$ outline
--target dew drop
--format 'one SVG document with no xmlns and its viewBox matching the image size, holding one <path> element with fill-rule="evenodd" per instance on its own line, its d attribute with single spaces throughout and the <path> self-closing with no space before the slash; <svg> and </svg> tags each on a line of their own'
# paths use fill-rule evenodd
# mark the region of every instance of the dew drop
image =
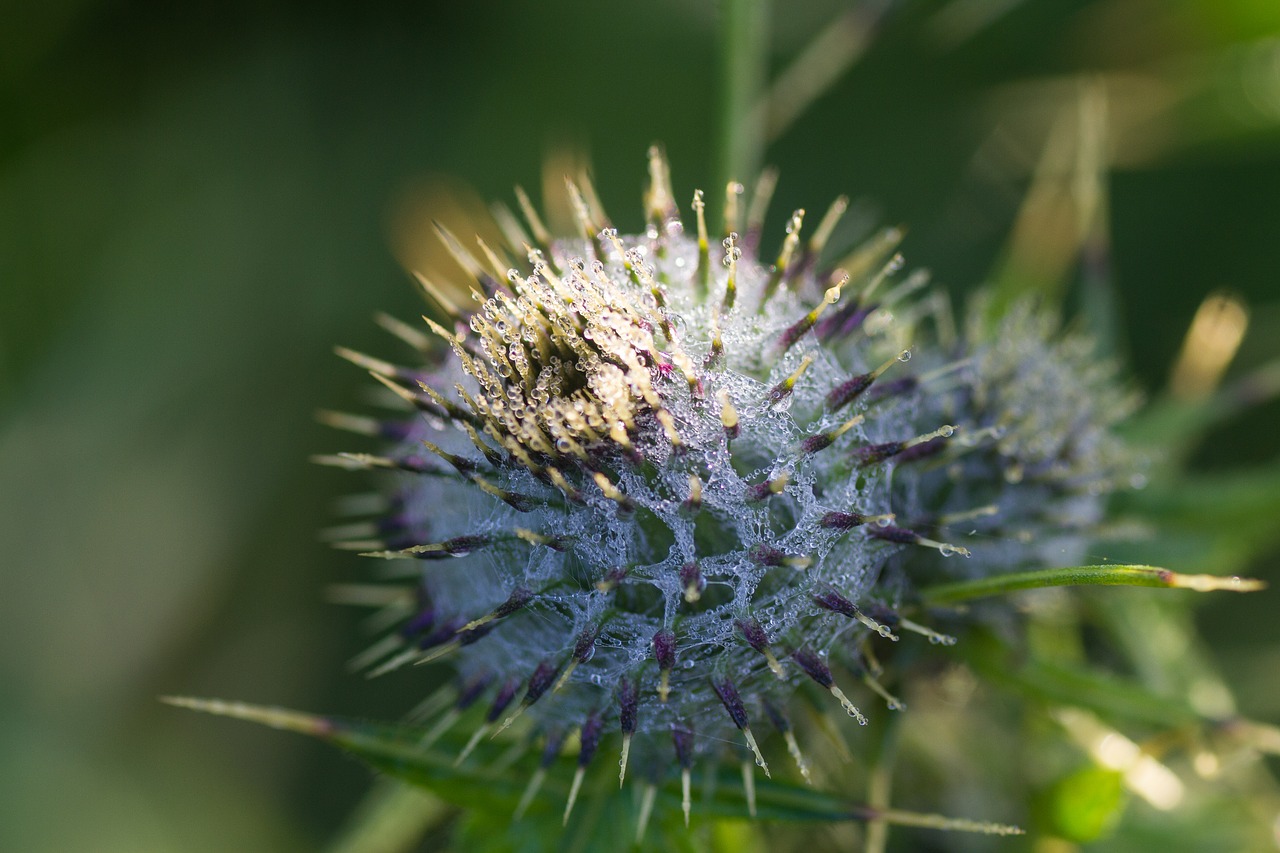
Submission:
<svg viewBox="0 0 1280 853">
<path fill-rule="evenodd" d="M 945 437 L 950 437 L 954 435 L 955 429 L 950 425 L 946 425 L 938 430 L 940 436 Z"/>
<path fill-rule="evenodd" d="M 897 357 L 899 362 L 905 363 L 911 360 L 912 354 L 910 350 L 903 350 Z"/>
</svg>

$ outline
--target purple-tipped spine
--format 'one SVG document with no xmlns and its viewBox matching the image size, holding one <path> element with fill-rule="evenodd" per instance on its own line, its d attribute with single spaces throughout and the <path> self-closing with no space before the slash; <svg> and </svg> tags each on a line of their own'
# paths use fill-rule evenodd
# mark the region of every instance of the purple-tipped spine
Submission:
<svg viewBox="0 0 1280 853">
<path fill-rule="evenodd" d="M 558 668 L 549 661 L 544 660 L 539 664 L 530 678 L 523 704 L 531 705 L 535 702 L 552 686 L 558 673 Z"/>
<path fill-rule="evenodd" d="M 744 729 L 749 728 L 749 722 L 744 705 L 735 687 L 729 679 L 711 679 L 712 686 L 737 728 Z"/>
<path fill-rule="evenodd" d="M 486 722 L 490 724 L 495 723 L 514 699 L 519 687 L 519 682 L 514 676 L 506 680 L 499 689 L 486 716 Z"/>
<path fill-rule="evenodd" d="M 800 666 L 802 670 L 821 686 L 828 689 L 832 686 L 834 680 L 829 668 L 815 653 L 805 647 L 793 653 L 792 658 Z"/>
<path fill-rule="evenodd" d="M 763 653 L 769 648 L 769 639 L 764 629 L 757 620 L 747 618 L 736 620 L 735 624 L 739 629 L 750 646 L 758 652 Z"/>
<path fill-rule="evenodd" d="M 691 729 L 678 725 L 672 728 L 673 745 L 677 761 L 683 769 L 688 769 L 692 767 L 694 755 L 694 735 Z"/>
<path fill-rule="evenodd" d="M 586 767 L 592 759 L 598 747 L 604 731 L 603 721 L 598 713 L 593 712 L 588 716 L 581 729 L 580 736 L 580 750 L 578 758 L 578 767 Z"/>
<path fill-rule="evenodd" d="M 624 676 L 619 683 L 619 692 L 618 696 L 620 728 L 621 733 L 628 736 L 634 734 L 637 729 L 638 716 L 639 693 L 636 683 L 631 679 Z"/>
<path fill-rule="evenodd" d="M 661 670 L 668 671 L 674 668 L 675 662 L 676 639 L 674 633 L 667 629 L 661 629 L 653 636 L 653 645 L 655 658 Z"/>
</svg>

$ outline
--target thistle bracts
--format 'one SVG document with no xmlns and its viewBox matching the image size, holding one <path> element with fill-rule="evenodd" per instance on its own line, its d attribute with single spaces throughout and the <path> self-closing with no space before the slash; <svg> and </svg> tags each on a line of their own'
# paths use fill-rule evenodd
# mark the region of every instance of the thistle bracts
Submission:
<svg viewBox="0 0 1280 853">
<path fill-rule="evenodd" d="M 810 770 L 789 722 L 800 703 L 841 710 L 865 725 L 861 703 L 903 707 L 870 670 L 895 644 L 956 642 L 918 621 L 911 577 L 964 562 L 963 577 L 1006 571 L 1079 546 L 1100 516 L 1099 495 L 1129 477 L 1129 459 L 1107 430 L 1126 410 L 1107 373 L 1093 366 L 1083 340 L 1058 338 L 1055 322 L 1021 305 L 994 326 L 976 320 L 959 337 L 941 300 L 922 297 L 923 276 L 898 277 L 897 232 L 887 232 L 829 269 L 824 248 L 846 203 L 840 199 L 807 237 L 805 211 L 793 213 L 777 256 L 760 254 L 760 232 L 772 178 L 762 180 L 742 222 L 734 200 L 715 239 L 702 192 L 694 196 L 688 225 L 680 218 L 664 156 L 651 150 L 644 233 L 620 236 L 585 182 L 567 183 L 578 236 L 554 241 L 522 192 L 525 227 L 504 214 L 513 260 L 482 242 L 472 251 L 446 231 L 441 236 L 471 277 L 474 310 L 464 311 L 453 292 L 423 279 L 435 344 L 392 320 L 382 323 L 429 361 L 426 367 L 401 366 L 345 350 L 339 354 L 372 373 L 404 416 L 388 421 L 328 413 L 325 422 L 395 443 L 381 454 L 341 454 L 320 460 L 344 467 L 396 472 L 385 509 L 372 520 L 335 531 L 340 545 L 386 562 L 379 579 L 411 578 L 411 593 L 397 604 L 400 624 L 358 661 L 374 674 L 440 658 L 455 665 L 467 705 L 487 706 L 460 760 L 503 731 L 543 745 L 543 762 L 519 809 L 527 807 L 570 733 L 580 746 L 565 821 L 590 763 L 612 750 L 622 779 L 681 778 L 687 817 L 691 769 L 702 759 L 743 761 L 745 792 L 775 749 L 807 780 Z M 443 718 L 451 726 L 467 708 L 460 704 Z"/>
</svg>

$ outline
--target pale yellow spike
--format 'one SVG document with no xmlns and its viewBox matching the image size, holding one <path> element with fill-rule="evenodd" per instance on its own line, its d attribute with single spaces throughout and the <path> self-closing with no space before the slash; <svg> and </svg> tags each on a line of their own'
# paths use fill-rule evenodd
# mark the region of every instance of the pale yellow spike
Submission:
<svg viewBox="0 0 1280 853">
<path fill-rule="evenodd" d="M 582 237 L 589 240 L 596 236 L 598 230 L 588 202 L 578 184 L 567 174 L 564 179 L 573 215 L 579 227 Z"/>
<path fill-rule="evenodd" d="M 624 783 L 626 774 L 632 737 L 630 733 L 623 735 L 620 760 L 619 787 L 622 788 Z"/>
<path fill-rule="evenodd" d="M 883 230 L 860 246 L 853 252 L 842 260 L 838 265 L 848 271 L 853 278 L 859 279 L 867 274 L 887 254 L 895 249 L 905 237 L 905 230 L 899 227 L 891 227 Z"/>
<path fill-rule="evenodd" d="M 611 439 L 625 451 L 630 452 L 634 446 L 627 432 L 627 427 L 624 421 L 616 420 L 609 425 L 609 434 Z"/>
<path fill-rule="evenodd" d="M 571 786 L 562 821 L 562 826 L 567 826 L 568 821 L 576 801 L 585 773 L 585 767 L 579 766 L 576 770 Z"/>
<path fill-rule="evenodd" d="M 421 750 L 427 750 L 455 724 L 462 715 L 458 708 L 450 708 L 424 736 L 420 742 Z"/>
<path fill-rule="evenodd" d="M 913 621 L 903 618 L 899 618 L 899 625 L 903 630 L 907 630 L 925 636 L 931 643 L 948 646 L 955 645 L 957 641 L 956 637 L 940 633 Z"/>
<path fill-rule="evenodd" d="M 477 260 L 461 243 L 448 228 L 438 221 L 433 220 L 432 224 L 439 239 L 449 253 L 454 259 L 469 275 L 478 280 L 485 274 L 484 270 Z"/>
<path fill-rule="evenodd" d="M 459 691 L 449 686 L 431 692 L 405 715 L 405 722 L 418 723 L 443 712 L 458 710 L 454 704 L 459 699 Z"/>
<path fill-rule="evenodd" d="M 369 371 L 370 375 L 400 398 L 406 402 L 416 406 L 419 401 L 418 397 L 411 391 L 382 374 L 375 371 Z"/>
<path fill-rule="evenodd" d="M 537 464 L 519 442 L 519 441 L 510 436 L 495 436 L 499 437 L 504 448 L 514 456 L 525 467 L 536 475 L 545 471 L 544 467 Z"/>
<path fill-rule="evenodd" d="M 880 301 L 886 305 L 892 305 L 898 303 L 915 292 L 924 288 L 930 282 L 931 276 L 928 270 L 919 269 L 914 271 L 901 283 L 888 292 Z"/>
<path fill-rule="evenodd" d="M 321 410 L 316 412 L 316 420 L 326 426 L 366 436 L 377 436 L 381 431 L 381 425 L 377 420 L 369 417 L 328 410 Z"/>
<path fill-rule="evenodd" d="M 999 511 L 998 505 L 990 504 L 966 511 L 939 515 L 935 522 L 940 526 L 946 526 L 975 519 L 997 515 Z"/>
<path fill-rule="evenodd" d="M 476 242 L 486 262 L 489 266 L 489 272 L 493 274 L 494 279 L 500 283 L 506 280 L 507 271 L 510 267 L 488 244 L 481 236 L 477 235 Z"/>
<path fill-rule="evenodd" d="M 850 281 L 850 275 L 845 270 L 834 270 L 829 280 L 834 279 L 834 283 L 825 291 L 823 300 L 815 309 L 814 319 L 821 315 L 827 306 L 836 304 L 841 297 L 843 289 Z"/>
<path fill-rule="evenodd" d="M 475 485 L 488 494 L 501 500 L 507 496 L 507 493 L 499 487 L 489 482 L 478 475 L 472 475 L 471 480 Z"/>
<path fill-rule="evenodd" d="M 369 679 L 374 679 L 397 669 L 408 663 L 418 657 L 421 653 L 415 648 L 410 648 L 403 651 L 369 672 L 366 677 Z"/>
<path fill-rule="evenodd" d="M 835 199 L 820 222 L 809 242 L 808 251 L 815 257 L 821 253 L 839 221 L 848 208 L 849 200 L 847 196 L 841 195 Z"/>
<path fill-rule="evenodd" d="M 364 669 L 376 661 L 391 653 L 400 649 L 404 642 L 398 633 L 392 633 L 381 638 L 352 658 L 346 663 L 349 671 L 356 672 Z"/>
<path fill-rule="evenodd" d="M 806 354 L 802 359 L 796 370 L 792 373 L 781 383 L 778 390 L 782 392 L 784 396 L 791 392 L 795 385 L 808 369 L 814 361 L 814 357 L 810 354 Z M 770 391 L 770 397 L 774 392 Z"/>
<path fill-rule="evenodd" d="M 458 630 L 456 633 L 461 633 L 471 631 L 488 623 L 497 618 L 495 612 L 491 612 L 483 616 L 468 623 Z"/>
<path fill-rule="evenodd" d="M 512 247 L 518 247 L 530 242 L 531 238 L 507 205 L 500 202 L 496 202 L 490 205 L 490 211 L 497 226 L 504 240 Z"/>
<path fill-rule="evenodd" d="M 456 759 L 453 766 L 457 767 L 460 766 L 477 746 L 491 727 L 491 724 L 486 722 L 481 724 L 476 730 Z"/>
<path fill-rule="evenodd" d="M 604 225 L 608 224 L 609 217 L 597 193 L 593 180 L 589 171 L 584 167 L 578 170 L 578 184 L 590 211 L 600 217 L 597 221 Z"/>
<path fill-rule="evenodd" d="M 552 540 L 552 538 L 526 528 L 515 528 L 513 532 L 515 536 L 529 544 L 534 545 L 548 545 Z"/>
<path fill-rule="evenodd" d="M 637 819 L 635 841 L 637 846 L 642 845 L 657 793 L 657 785 L 649 784 L 644 787 Z"/>
<path fill-rule="evenodd" d="M 568 681 L 570 677 L 575 670 L 579 662 L 575 657 L 569 661 L 563 672 L 551 690 L 553 694 L 561 690 Z"/>
<path fill-rule="evenodd" d="M 659 224 L 675 210 L 675 202 L 671 182 L 669 162 L 659 145 L 651 145 L 648 151 L 648 159 L 650 182 L 648 190 L 645 195 L 645 203 L 649 218 L 654 224 Z"/>
<path fill-rule="evenodd" d="M 458 318 L 462 316 L 461 310 L 446 293 L 432 282 L 422 273 L 414 270 L 412 274 L 426 295 L 446 313 L 450 318 Z"/>
<path fill-rule="evenodd" d="M 491 740 L 496 738 L 509 728 L 514 722 L 522 716 L 529 706 L 522 702 L 503 722 L 493 733 L 490 737 Z"/>
<path fill-rule="evenodd" d="M 534 239 L 540 244 L 545 246 L 550 244 L 552 240 L 551 236 L 525 190 L 519 184 L 514 187 L 518 204 L 533 234 Z"/>
<path fill-rule="evenodd" d="M 757 180 L 752 199 L 748 210 L 747 225 L 748 229 L 758 229 L 762 226 L 778 180 L 778 169 L 769 166 L 761 172 Z"/>
<path fill-rule="evenodd" d="M 767 778 L 771 778 L 770 771 L 756 740 L 749 726 L 742 729 L 746 741 L 755 758 L 755 762 L 763 771 Z"/>
<path fill-rule="evenodd" d="M 396 468 L 395 461 L 385 457 L 361 453 L 344 453 L 334 454 L 323 454 L 310 456 L 310 461 L 317 464 L 354 471 L 378 468 Z"/>
<path fill-rule="evenodd" d="M 393 376 L 397 374 L 398 370 L 397 366 L 385 361 L 338 345 L 333 350 L 338 356 L 352 363 L 369 371 L 387 376 Z"/>
<path fill-rule="evenodd" d="M 894 711 L 906 711 L 906 704 L 901 700 L 887 691 L 880 683 L 868 674 L 864 674 L 863 680 L 871 690 L 884 699 L 889 710 Z"/>
<path fill-rule="evenodd" d="M 572 499 L 578 494 L 578 490 L 572 486 L 558 469 L 553 466 L 548 466 L 544 469 L 546 474 L 552 482 L 563 494 Z"/>
<path fill-rule="evenodd" d="M 854 616 L 857 620 L 880 636 L 891 641 L 897 642 L 899 638 L 889 627 L 868 616 L 860 610 L 855 610 Z"/>
<path fill-rule="evenodd" d="M 449 344 L 457 351 L 457 345 L 465 339 L 465 332 L 454 333 L 446 329 L 430 318 L 424 315 L 422 318 L 426 323 L 432 332 Z"/>
<path fill-rule="evenodd" d="M 954 435 L 957 428 L 951 425 L 945 425 L 933 431 L 913 438 L 905 442 L 904 449 L 925 443 L 939 437 L 950 437 Z"/>
<path fill-rule="evenodd" d="M 621 503 L 628 500 L 625 494 L 618 489 L 603 473 L 595 472 L 592 476 L 594 481 L 605 497 L 616 502 Z"/>
<path fill-rule="evenodd" d="M 520 821 L 540 789 L 546 777 L 546 768 L 539 767 L 532 775 L 513 814 L 513 821 Z"/>
<path fill-rule="evenodd" d="M 688 829 L 691 809 L 691 772 L 689 768 L 682 768 L 681 777 L 682 801 L 681 802 L 685 825 Z"/>
<path fill-rule="evenodd" d="M 757 815 L 756 792 L 753 768 L 751 761 L 743 761 L 741 765 L 744 792 L 747 803 L 749 815 L 754 819 Z"/>
<path fill-rule="evenodd" d="M 658 691 L 660 702 L 664 704 L 668 702 L 670 691 L 670 670 L 662 670 L 660 674 L 660 679 Z"/>
<path fill-rule="evenodd" d="M 949 543 L 931 539 L 918 535 L 915 544 L 931 548 L 937 550 L 943 556 L 949 556 L 958 555 L 967 558 L 971 557 L 971 552 L 966 548 Z"/>
<path fill-rule="evenodd" d="M 329 737 L 333 732 L 334 724 L 325 718 L 281 708 L 258 706 L 237 702 L 227 702 L 222 700 L 175 696 L 160 696 L 160 701 L 175 707 L 255 722 L 277 729 L 291 731 L 317 737 Z"/>
<path fill-rule="evenodd" d="M 833 441 L 837 439 L 850 429 L 862 423 L 865 419 L 864 414 L 858 414 L 846 421 L 832 433 L 830 437 Z"/>
<path fill-rule="evenodd" d="M 720 313 L 729 313 L 736 303 L 737 291 L 737 263 L 741 254 L 741 250 L 737 244 L 738 234 L 732 232 L 721 242 L 725 249 L 725 254 L 723 262 L 728 268 L 728 275 L 726 281 L 726 290 Z"/>
<path fill-rule="evenodd" d="M 709 241 L 706 223 L 704 194 L 700 188 L 693 193 L 692 208 L 695 213 L 699 253 L 699 269 L 702 274 L 703 281 L 706 281 L 709 275 Z"/>
<path fill-rule="evenodd" d="M 454 640 L 437 647 L 422 655 L 416 663 L 416 665 L 426 665 L 449 655 L 461 647 L 460 640 Z"/>
<path fill-rule="evenodd" d="M 891 275 L 899 270 L 905 262 L 904 257 L 900 254 L 895 254 L 880 270 L 871 280 L 859 295 L 860 300 L 864 302 L 869 299 L 873 292 Z"/>
<path fill-rule="evenodd" d="M 695 474 L 690 474 L 688 479 L 689 485 L 689 495 L 687 502 L 690 506 L 697 507 L 701 505 L 703 492 L 703 484 L 701 479 Z"/>
<path fill-rule="evenodd" d="M 789 729 L 784 732 L 784 738 L 789 752 L 796 764 L 806 784 L 812 785 L 812 779 L 808 765 L 801 751 L 798 743 L 793 731 Z"/>
<path fill-rule="evenodd" d="M 669 442 L 673 448 L 679 448 L 684 445 L 676 429 L 674 418 L 668 409 L 660 408 L 655 411 L 655 416 L 663 430 Z"/>
<path fill-rule="evenodd" d="M 375 321 L 379 326 L 419 352 L 427 352 L 431 346 L 430 339 L 419 330 L 388 314 L 381 312 L 374 314 Z"/>
<path fill-rule="evenodd" d="M 766 646 L 763 652 L 763 654 L 770 669 L 776 677 L 782 680 L 786 680 L 786 674 L 776 657 L 770 648 Z"/>
<path fill-rule="evenodd" d="M 837 685 L 833 684 L 828 688 L 830 692 L 840 703 L 848 715 L 852 717 L 861 725 L 867 725 L 867 719 L 843 692 Z"/>
<path fill-rule="evenodd" d="M 806 211 L 802 208 L 794 211 L 786 228 L 786 234 L 775 265 L 780 271 L 784 271 L 788 268 L 800 241 L 800 235 Z"/>
<path fill-rule="evenodd" d="M 739 417 L 737 412 L 731 401 L 727 390 L 723 389 L 717 393 L 717 399 L 721 405 L 721 410 L 720 415 L 722 426 L 725 430 L 730 431 L 737 429 L 739 425 Z"/>
<path fill-rule="evenodd" d="M 738 181 L 730 181 L 725 185 L 724 232 L 726 237 L 740 229 L 739 218 L 740 200 L 746 188 Z"/>
</svg>

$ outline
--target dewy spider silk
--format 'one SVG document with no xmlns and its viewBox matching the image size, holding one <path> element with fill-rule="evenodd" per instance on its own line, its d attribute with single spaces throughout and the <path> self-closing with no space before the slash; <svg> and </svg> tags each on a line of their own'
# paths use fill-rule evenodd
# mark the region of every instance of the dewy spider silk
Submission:
<svg viewBox="0 0 1280 853">
<path fill-rule="evenodd" d="M 658 780 L 680 777 L 686 823 L 691 809 L 690 769 L 705 759 L 741 761 L 749 799 L 754 771 L 810 774 L 791 722 L 803 704 L 844 712 L 856 728 L 867 702 L 905 708 L 892 691 L 894 647 L 956 642 L 931 626 L 954 613 L 924 610 L 912 590 L 919 575 L 977 577 L 1023 567 L 1074 564 L 1101 515 L 1102 495 L 1134 478 L 1135 465 L 1109 430 L 1133 405 L 1085 336 L 1061 333 L 1057 317 L 1024 302 L 993 316 L 979 303 L 956 328 L 948 301 L 919 273 L 902 275 L 897 231 L 888 229 L 834 265 L 824 251 L 847 202 L 841 197 L 820 218 L 795 210 L 776 255 L 761 255 L 761 229 L 774 181 L 766 173 L 746 203 L 741 185 L 728 186 L 713 235 L 703 192 L 694 194 L 688 219 L 675 200 L 664 155 L 651 149 L 643 234 L 620 235 L 585 180 L 566 182 L 579 233 L 553 238 L 523 192 L 517 193 L 524 220 L 500 215 L 508 246 L 464 243 L 442 228 L 441 237 L 471 277 L 472 303 L 437 283 L 420 279 L 431 304 L 425 327 L 382 319 L 401 342 L 400 364 L 341 349 L 339 354 L 368 371 L 405 414 L 389 419 L 326 412 L 327 423 L 387 440 L 382 456 L 350 452 L 320 459 L 338 467 L 395 471 L 373 517 L 332 531 L 340 546 L 389 562 L 373 567 L 378 580 L 401 579 L 405 594 L 391 607 L 399 622 L 357 661 L 372 674 L 430 660 L 450 661 L 458 673 L 457 702 L 426 733 L 432 742 L 465 717 L 478 720 L 458 761 L 513 725 L 544 755 L 517 811 L 527 809 L 566 742 L 577 742 L 576 771 L 562 817 L 568 822 L 586 770 L 606 752 L 619 766 L 619 781 L 647 785 L 643 824 Z"/>
</svg>

